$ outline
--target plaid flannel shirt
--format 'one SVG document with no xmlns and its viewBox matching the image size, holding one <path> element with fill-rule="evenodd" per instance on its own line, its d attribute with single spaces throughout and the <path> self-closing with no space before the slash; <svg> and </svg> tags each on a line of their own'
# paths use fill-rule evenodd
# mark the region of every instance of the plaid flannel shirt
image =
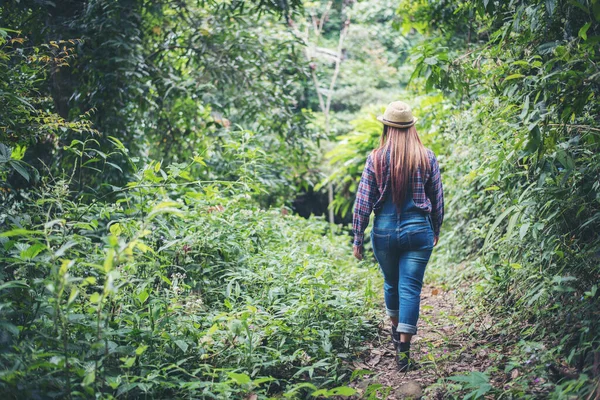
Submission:
<svg viewBox="0 0 600 400">
<path fill-rule="evenodd" d="M 380 209 L 384 202 L 387 194 L 391 194 L 391 175 L 388 167 L 383 173 L 382 179 L 377 181 L 371 153 L 367 159 L 358 187 L 353 214 L 353 220 L 354 246 L 363 246 L 364 232 L 369 222 L 371 212 Z M 412 186 L 413 200 L 416 206 L 426 212 L 431 213 L 434 235 L 438 238 L 444 215 L 444 209 L 443 190 L 438 162 L 433 151 L 427 149 L 431 168 L 429 172 L 422 177 L 420 167 L 410 181 Z"/>
</svg>

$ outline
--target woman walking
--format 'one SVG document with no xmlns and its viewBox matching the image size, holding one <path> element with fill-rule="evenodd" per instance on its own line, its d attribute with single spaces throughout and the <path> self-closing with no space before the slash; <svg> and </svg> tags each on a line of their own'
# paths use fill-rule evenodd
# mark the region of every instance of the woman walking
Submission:
<svg viewBox="0 0 600 400">
<path fill-rule="evenodd" d="M 382 117 L 376 118 L 384 124 L 379 146 L 368 156 L 359 185 L 353 214 L 354 256 L 361 260 L 363 256 L 363 238 L 372 210 L 375 214 L 371 238 L 374 253 L 384 277 L 384 296 L 387 314 L 391 321 L 391 336 L 396 352 L 396 360 L 400 372 L 417 368 L 410 357 L 410 342 L 417 329 L 423 276 L 433 248 L 437 244 L 444 213 L 443 191 L 438 163 L 434 153 L 421 143 L 414 125 L 416 121 L 409 106 L 405 102 L 397 101 L 389 104 Z"/>
</svg>

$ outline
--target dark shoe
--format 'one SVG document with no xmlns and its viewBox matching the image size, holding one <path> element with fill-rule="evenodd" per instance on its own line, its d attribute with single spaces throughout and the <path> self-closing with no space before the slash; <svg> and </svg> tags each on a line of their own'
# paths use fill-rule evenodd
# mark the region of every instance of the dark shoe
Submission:
<svg viewBox="0 0 600 400">
<path fill-rule="evenodd" d="M 403 372 L 404 373 L 417 370 L 421 368 L 419 364 L 414 361 L 415 360 L 410 359 L 407 364 L 403 365 L 399 365 L 398 368 L 399 372 Z"/>
<path fill-rule="evenodd" d="M 410 342 L 399 342 L 398 347 L 396 351 L 396 359 L 398 370 L 401 372 L 406 372 L 415 370 L 420 368 L 417 363 L 410 358 Z"/>
<path fill-rule="evenodd" d="M 399 342 L 396 351 L 396 360 L 398 368 L 400 372 L 404 372 L 408 371 L 409 366 L 410 354 L 410 342 Z"/>
<path fill-rule="evenodd" d="M 396 326 L 392 325 L 391 330 L 391 336 L 392 342 L 396 351 L 398 351 L 398 347 L 400 343 L 400 333 L 396 331 Z"/>
</svg>

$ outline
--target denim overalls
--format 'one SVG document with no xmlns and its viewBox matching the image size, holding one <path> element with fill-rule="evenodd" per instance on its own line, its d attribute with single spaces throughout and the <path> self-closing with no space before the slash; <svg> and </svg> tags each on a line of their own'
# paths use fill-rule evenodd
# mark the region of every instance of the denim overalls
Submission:
<svg viewBox="0 0 600 400">
<path fill-rule="evenodd" d="M 412 190 L 407 195 L 399 215 L 393 202 L 391 193 L 387 194 L 382 208 L 375 213 L 374 225 L 371 234 L 371 239 L 375 255 L 384 277 L 384 296 L 387 315 L 399 319 L 397 331 L 403 333 L 415 334 L 417 330 L 417 321 L 419 316 L 420 296 L 425 269 L 433 249 L 434 235 L 430 214 L 416 207 L 412 198 Z"/>
</svg>

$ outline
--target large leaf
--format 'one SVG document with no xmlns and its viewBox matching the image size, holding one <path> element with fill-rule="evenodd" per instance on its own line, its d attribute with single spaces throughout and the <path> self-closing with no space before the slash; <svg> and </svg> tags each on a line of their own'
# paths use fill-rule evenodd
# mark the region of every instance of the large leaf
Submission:
<svg viewBox="0 0 600 400">
<path fill-rule="evenodd" d="M 508 208 L 496 219 L 496 220 L 489 230 L 486 236 L 485 240 L 484 247 L 486 247 L 490 245 L 490 240 L 493 234 L 496 229 L 508 215 L 516 209 L 516 206 L 512 206 Z"/>
</svg>

